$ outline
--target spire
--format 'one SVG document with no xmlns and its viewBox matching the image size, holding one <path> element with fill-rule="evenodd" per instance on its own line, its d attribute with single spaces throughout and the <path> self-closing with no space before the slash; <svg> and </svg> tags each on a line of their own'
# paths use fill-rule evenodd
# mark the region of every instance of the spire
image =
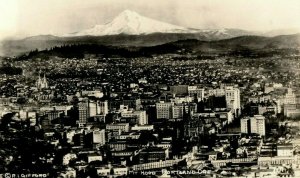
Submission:
<svg viewBox="0 0 300 178">
<path fill-rule="evenodd" d="M 48 88 L 48 83 L 44 72 L 43 83 L 43 88 Z"/>
<path fill-rule="evenodd" d="M 40 89 L 40 88 L 42 81 L 40 75 L 41 71 L 39 71 L 38 79 L 36 83 L 38 89 Z"/>
<path fill-rule="evenodd" d="M 44 72 L 43 83 L 46 84 L 47 82 L 47 80 Z"/>
<path fill-rule="evenodd" d="M 37 88 L 39 89 L 48 88 L 48 83 L 44 72 L 43 80 L 41 77 L 41 69 L 39 72 L 39 75 L 37 83 Z"/>
<path fill-rule="evenodd" d="M 41 74 L 41 70 L 39 70 L 39 71 L 38 84 L 40 84 L 42 80 L 41 81 L 41 76 L 40 76 Z"/>
</svg>

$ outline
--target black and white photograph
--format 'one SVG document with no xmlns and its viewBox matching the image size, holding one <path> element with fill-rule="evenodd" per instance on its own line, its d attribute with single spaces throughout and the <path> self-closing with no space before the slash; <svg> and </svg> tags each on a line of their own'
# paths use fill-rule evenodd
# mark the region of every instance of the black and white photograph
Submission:
<svg viewBox="0 0 300 178">
<path fill-rule="evenodd" d="M 300 0 L 294 0 L 26 0 L 0 0 L 0 178 L 174 178 L 259 178 L 300 177 Z"/>
</svg>

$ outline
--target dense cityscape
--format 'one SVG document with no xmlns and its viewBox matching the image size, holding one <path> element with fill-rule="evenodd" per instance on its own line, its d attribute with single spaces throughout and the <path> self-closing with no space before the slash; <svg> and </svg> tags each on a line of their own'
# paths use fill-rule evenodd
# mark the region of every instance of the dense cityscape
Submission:
<svg viewBox="0 0 300 178">
<path fill-rule="evenodd" d="M 265 178 L 300 177 L 300 20 L 300 0 L 225 0 L 150 0 L 63 0 L 0 0 L 0 178 L 196 178 Z"/>
<path fill-rule="evenodd" d="M 300 112 L 299 73 L 299 56 L 295 55 L 274 56 L 265 58 L 220 57 L 216 56 L 212 59 L 200 59 L 192 54 L 179 51 L 175 54 L 154 55 L 150 57 L 129 58 L 115 57 L 106 58 L 95 54 L 86 54 L 84 58 L 63 58 L 51 55 L 48 59 L 36 58 L 21 60 L 14 58 L 2 58 L 1 71 L 1 126 L 0 137 L 1 141 L 0 166 L 0 173 L 12 173 L 18 176 L 55 177 L 127 177 L 201 176 L 205 177 L 286 176 L 296 176 L 300 162 L 298 145 L 300 140 L 299 123 Z"/>
</svg>

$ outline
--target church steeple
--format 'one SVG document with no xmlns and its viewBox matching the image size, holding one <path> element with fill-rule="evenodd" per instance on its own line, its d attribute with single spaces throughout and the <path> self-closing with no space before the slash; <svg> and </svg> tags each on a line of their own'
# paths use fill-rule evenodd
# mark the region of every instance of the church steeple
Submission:
<svg viewBox="0 0 300 178">
<path fill-rule="evenodd" d="M 48 83 L 44 72 L 43 83 L 45 88 L 48 88 Z"/>
<path fill-rule="evenodd" d="M 41 69 L 39 72 L 38 80 L 36 84 L 38 89 L 40 90 L 41 89 L 48 88 L 48 83 L 44 72 L 44 76 L 42 80 L 41 77 Z"/>
<path fill-rule="evenodd" d="M 40 69 L 39 73 L 37 85 L 38 83 L 38 85 L 42 83 L 41 76 L 40 78 L 41 71 Z"/>
</svg>

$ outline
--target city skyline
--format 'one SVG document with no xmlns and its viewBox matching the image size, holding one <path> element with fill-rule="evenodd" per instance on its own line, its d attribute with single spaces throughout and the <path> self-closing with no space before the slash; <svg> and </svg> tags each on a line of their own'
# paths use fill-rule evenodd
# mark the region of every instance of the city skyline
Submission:
<svg viewBox="0 0 300 178">
<path fill-rule="evenodd" d="M 0 96 L 0 177 L 59 177 L 63 178 L 110 177 L 233 177 L 237 178 L 258 177 L 300 177 L 300 22 L 297 18 L 300 14 L 300 1 L 292 0 L 285 2 L 281 0 L 226 0 L 190 0 L 185 2 L 177 0 L 152 1 L 138 0 L 29 0 L 13 0 L 6 2 L 0 0 Z"/>
</svg>

